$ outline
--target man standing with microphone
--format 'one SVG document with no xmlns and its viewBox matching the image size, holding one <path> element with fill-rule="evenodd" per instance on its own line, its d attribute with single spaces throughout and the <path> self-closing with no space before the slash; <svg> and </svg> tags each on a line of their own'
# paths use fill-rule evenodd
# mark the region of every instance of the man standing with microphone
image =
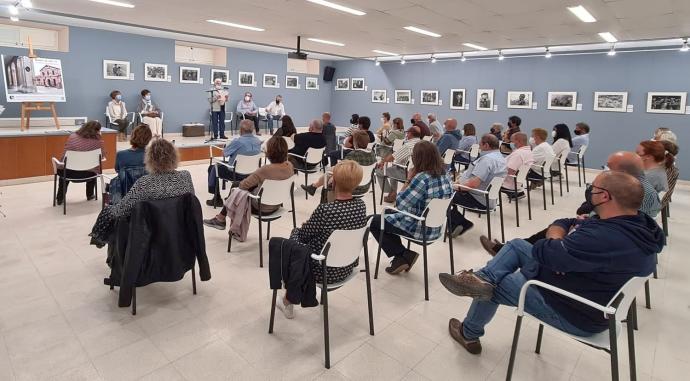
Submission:
<svg viewBox="0 0 690 381">
<path fill-rule="evenodd" d="M 216 139 L 219 137 L 222 139 L 228 139 L 225 135 L 225 103 L 227 102 L 229 94 L 222 86 L 222 79 L 217 77 L 214 81 L 214 87 L 210 94 L 209 101 L 211 104 L 211 120 L 213 135 L 212 139 Z"/>
</svg>

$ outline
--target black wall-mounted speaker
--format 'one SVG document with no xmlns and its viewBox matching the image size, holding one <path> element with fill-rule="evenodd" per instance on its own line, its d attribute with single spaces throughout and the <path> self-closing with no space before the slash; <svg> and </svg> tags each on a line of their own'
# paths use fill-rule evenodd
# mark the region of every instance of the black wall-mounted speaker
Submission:
<svg viewBox="0 0 690 381">
<path fill-rule="evenodd" d="M 335 72 L 335 68 L 330 66 L 326 66 L 324 69 L 324 71 L 323 80 L 326 82 L 331 82 L 334 76 Z"/>
</svg>

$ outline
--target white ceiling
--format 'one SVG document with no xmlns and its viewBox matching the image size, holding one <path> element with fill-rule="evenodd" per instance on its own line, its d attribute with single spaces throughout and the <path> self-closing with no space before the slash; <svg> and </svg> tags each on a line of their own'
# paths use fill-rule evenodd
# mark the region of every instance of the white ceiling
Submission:
<svg viewBox="0 0 690 381">
<path fill-rule="evenodd" d="M 493 49 L 596 43 L 602 42 L 597 33 L 608 31 L 623 41 L 670 38 L 690 36 L 690 0 L 396 0 L 334 0 L 340 3 L 366 12 L 366 16 L 356 16 L 340 12 L 302 0 L 253 0 L 249 1 L 223 0 L 124 0 L 136 5 L 134 9 L 115 7 L 84 0 L 32 0 L 38 10 L 164 29 L 276 46 L 294 48 L 297 35 L 319 38 L 345 43 L 344 48 L 302 40 L 302 49 L 350 57 L 373 57 L 372 48 L 409 55 L 414 54 L 471 50 L 463 47 L 462 43 L 471 42 Z M 583 4 L 599 20 L 595 23 L 584 24 L 568 11 L 565 7 Z M 216 19 L 265 28 L 265 32 L 254 32 L 207 23 L 205 19 Z M 442 34 L 442 38 L 431 38 L 401 29 L 408 25 L 414 25 Z"/>
</svg>

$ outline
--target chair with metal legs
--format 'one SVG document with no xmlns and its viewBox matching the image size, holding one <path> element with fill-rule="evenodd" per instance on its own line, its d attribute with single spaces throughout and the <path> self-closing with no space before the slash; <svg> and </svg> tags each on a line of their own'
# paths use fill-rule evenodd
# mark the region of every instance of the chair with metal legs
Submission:
<svg viewBox="0 0 690 381">
<path fill-rule="evenodd" d="M 367 186 L 371 189 L 367 192 L 362 194 L 357 195 L 353 195 L 353 197 L 358 198 L 364 198 L 367 193 L 372 193 L 372 201 L 373 211 L 376 215 L 376 210 L 375 179 L 375 175 L 376 163 L 369 166 L 362 166 L 364 176 L 360 182 L 359 186 Z"/>
<path fill-rule="evenodd" d="M 470 163 L 475 159 L 479 157 L 479 155 L 480 149 L 479 144 L 473 144 L 470 149 L 470 151 L 461 150 L 457 150 L 456 153 L 467 153 L 469 157 L 469 161 L 466 163 L 458 161 L 455 161 L 455 164 L 458 164 L 458 169 L 460 165 L 464 165 L 467 169 Z"/>
<path fill-rule="evenodd" d="M 471 188 L 463 185 L 459 185 L 459 189 L 470 193 L 482 194 L 485 198 L 485 205 L 481 208 L 472 208 L 457 204 L 452 204 L 463 209 L 463 216 L 466 210 L 479 214 L 478 215 L 486 214 L 487 220 L 488 237 L 490 241 L 492 237 L 491 220 L 491 213 L 493 212 L 498 208 L 499 210 L 502 242 L 505 242 L 503 211 L 502 199 L 500 190 L 503 182 L 504 182 L 504 177 L 494 177 L 490 183 L 486 190 Z M 491 202 L 494 202 L 494 206 L 491 208 Z"/>
<path fill-rule="evenodd" d="M 299 159 L 304 163 L 304 167 L 295 167 L 295 170 L 301 173 L 304 173 L 304 182 L 305 188 L 308 184 L 308 175 L 311 173 L 316 173 L 322 170 L 325 172 L 325 168 L 322 163 L 324 154 L 325 148 L 308 148 L 304 156 L 299 155 L 292 153 L 288 153 L 288 155 Z M 308 199 L 309 194 L 305 191 L 305 199 Z"/>
<path fill-rule="evenodd" d="M 576 156 L 577 162 L 575 163 L 570 163 L 566 162 L 565 167 L 567 172 L 567 167 L 577 167 L 578 171 L 578 186 L 581 187 L 584 182 L 586 185 L 585 169 L 585 165 L 584 156 L 587 149 L 587 145 L 582 145 L 578 151 L 572 153 Z"/>
<path fill-rule="evenodd" d="M 228 179 L 220 178 L 220 168 L 223 167 L 227 168 L 232 174 L 230 180 L 235 181 L 237 180 L 237 175 L 247 176 L 255 172 L 261 166 L 261 155 L 237 155 L 233 163 L 228 163 L 225 157 L 219 159 L 213 156 L 213 149 L 222 150 L 222 148 L 210 144 L 209 149 L 211 155 L 210 159 L 211 165 L 215 165 L 214 170 L 216 180 L 215 184 L 217 193 L 220 194 L 221 181 L 223 190 Z"/>
<path fill-rule="evenodd" d="M 568 175 L 566 167 L 566 161 L 570 153 L 570 149 L 565 149 L 554 161 L 558 163 L 558 171 L 552 171 L 551 177 L 557 176 L 559 181 L 560 195 L 562 198 L 563 194 L 563 175 L 565 171 L 566 183 L 566 190 L 569 194 L 569 184 Z"/>
<path fill-rule="evenodd" d="M 386 185 L 388 180 L 394 181 L 399 183 L 403 183 L 407 181 L 407 176 L 409 172 L 413 167 L 413 163 L 410 157 L 405 165 L 400 164 L 393 162 L 385 163 L 382 170 L 383 174 L 383 178 L 381 182 L 382 189 L 380 197 L 380 205 L 383 205 L 383 202 Z M 389 176 L 387 172 L 387 168 L 396 167 L 403 169 L 405 172 L 405 178 L 400 178 Z"/>
<path fill-rule="evenodd" d="M 100 179 L 103 184 L 101 176 L 102 170 L 102 149 L 88 151 L 65 151 L 62 162 L 53 157 L 51 161 L 53 166 L 54 178 L 53 201 L 53 207 L 56 207 L 57 187 L 58 178 L 61 183 L 63 207 L 63 215 L 66 215 L 66 207 L 67 203 L 66 194 L 68 181 L 77 183 Z M 95 168 L 97 168 L 93 175 L 85 178 L 70 178 L 67 171 L 90 171 Z M 94 192 L 95 199 L 98 200 L 98 181 L 96 181 Z M 63 171 L 61 176 L 60 170 Z"/>
<path fill-rule="evenodd" d="M 321 300 L 324 335 L 324 346 L 325 368 L 330 370 L 330 347 L 329 310 L 328 293 L 336 290 L 343 286 L 353 279 L 361 272 L 365 273 L 369 324 L 369 335 L 374 336 L 373 306 L 371 289 L 370 268 L 367 243 L 370 229 L 366 226 L 355 230 L 337 230 L 332 233 L 320 254 L 312 254 L 311 258 L 319 262 L 322 270 L 322 282 L 316 284 L 321 290 Z M 362 252 L 364 253 L 364 270 L 355 267 L 351 273 L 343 282 L 329 284 L 327 278 L 327 268 L 348 266 L 356 261 Z M 273 333 L 278 290 L 274 289 L 273 291 L 269 327 L 269 334 Z"/>
<path fill-rule="evenodd" d="M 546 190 L 546 180 L 549 180 L 551 188 L 550 187 L 551 195 L 551 202 L 554 206 L 553 180 L 550 169 L 555 157 L 547 157 L 545 161 L 541 164 L 533 164 L 531 168 L 532 171 L 540 175 L 542 178 L 533 177 L 528 174 L 526 178 L 528 186 L 526 191 L 531 192 L 531 184 L 534 182 L 542 182 L 543 208 L 547 211 Z"/>
<path fill-rule="evenodd" d="M 514 179 L 514 187 L 512 190 L 501 186 L 501 193 L 505 194 L 509 197 L 513 195 L 513 199 L 509 198 L 509 202 L 515 201 L 516 223 L 518 228 L 520 227 L 519 210 L 519 205 L 520 193 L 527 194 L 528 214 L 529 221 L 531 218 L 531 202 L 530 193 L 526 191 L 527 186 L 527 182 L 526 178 L 530 168 L 529 163 L 519 168 L 516 174 L 507 176 Z M 523 188 L 522 192 L 519 188 Z"/>
</svg>

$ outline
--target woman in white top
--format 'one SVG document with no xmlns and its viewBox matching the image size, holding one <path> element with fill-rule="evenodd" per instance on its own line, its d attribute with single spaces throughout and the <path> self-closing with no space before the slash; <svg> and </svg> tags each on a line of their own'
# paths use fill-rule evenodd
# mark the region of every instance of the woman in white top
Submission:
<svg viewBox="0 0 690 381">
<path fill-rule="evenodd" d="M 552 134 L 553 140 L 552 147 L 555 157 L 559 158 L 561 154 L 566 154 L 572 147 L 572 141 L 570 131 L 566 124 L 558 124 L 553 127 Z M 559 162 L 555 159 L 551 167 L 551 171 L 558 172 L 559 170 Z"/>
<path fill-rule="evenodd" d="M 285 109 L 282 97 L 281 95 L 277 95 L 274 101 L 271 102 L 266 108 L 266 115 L 267 121 L 270 125 L 270 133 L 273 134 L 273 129 L 274 121 L 279 120 L 285 115 Z"/>
<path fill-rule="evenodd" d="M 126 141 L 126 129 L 129 124 L 127 117 L 127 112 L 125 103 L 122 99 L 121 91 L 115 90 L 110 93 L 111 100 L 108 104 L 108 114 L 111 124 L 117 125 L 118 135 L 118 141 Z"/>
<path fill-rule="evenodd" d="M 142 118 L 141 122 L 149 126 L 154 136 L 160 136 L 162 132 L 162 112 L 156 104 L 151 99 L 151 93 L 148 89 L 141 90 L 141 99 L 138 110 Z"/>
</svg>

